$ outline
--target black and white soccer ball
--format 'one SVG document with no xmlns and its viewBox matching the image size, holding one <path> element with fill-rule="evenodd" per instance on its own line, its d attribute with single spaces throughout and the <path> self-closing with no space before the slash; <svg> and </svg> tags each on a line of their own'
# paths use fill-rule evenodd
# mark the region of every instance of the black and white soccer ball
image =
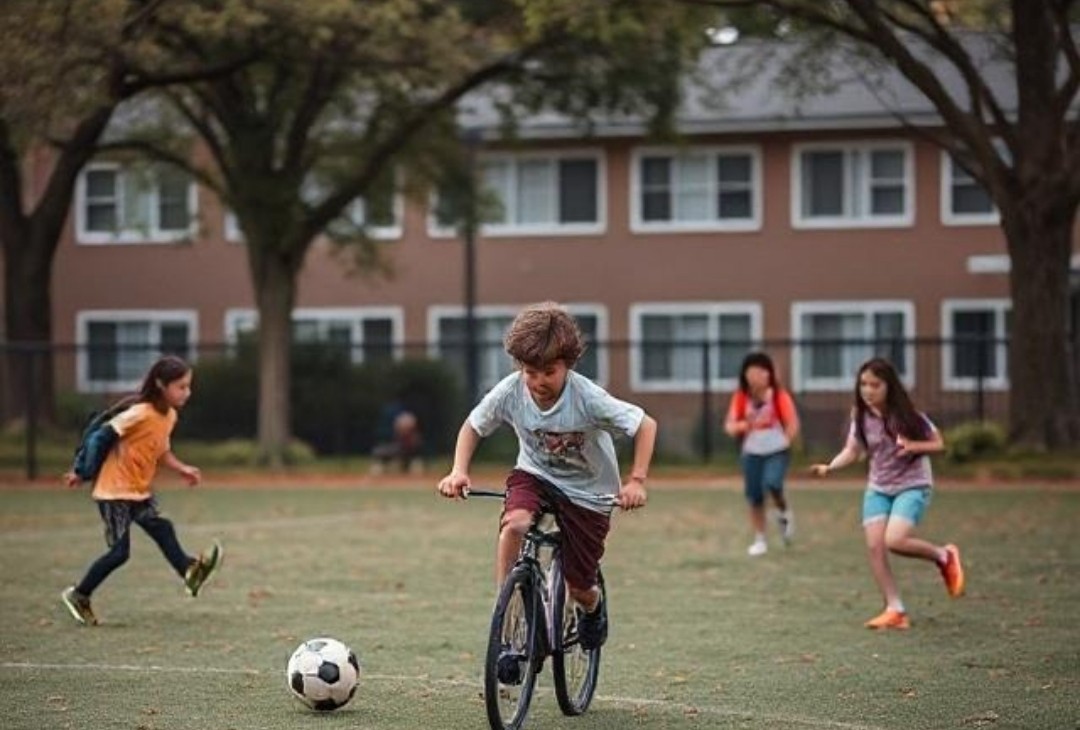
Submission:
<svg viewBox="0 0 1080 730">
<path fill-rule="evenodd" d="M 348 646 L 333 638 L 315 638 L 303 642 L 290 657 L 286 670 L 287 683 L 294 696 L 310 708 L 319 711 L 332 711 L 348 703 L 355 694 L 358 684 L 360 668 L 356 655 Z"/>
</svg>

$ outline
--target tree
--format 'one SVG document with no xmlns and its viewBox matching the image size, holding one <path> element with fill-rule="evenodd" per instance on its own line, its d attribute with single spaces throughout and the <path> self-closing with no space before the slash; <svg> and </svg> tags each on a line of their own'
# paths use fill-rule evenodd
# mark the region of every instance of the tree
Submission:
<svg viewBox="0 0 1080 730">
<path fill-rule="evenodd" d="M 7 0 L 0 5 L 0 26 L 5 41 L 0 45 L 0 175 L 0 239 L 4 260 L 4 318 L 9 350 L 4 399 L 11 410 L 0 413 L 1 419 L 28 415 L 31 377 L 37 386 L 37 415 L 51 420 L 55 401 L 52 358 L 51 284 L 52 262 L 70 209 L 76 179 L 84 164 L 92 157 L 119 104 L 146 90 L 230 70 L 245 60 L 225 54 L 219 67 L 178 63 L 153 42 L 159 20 L 167 14 L 186 18 L 189 24 L 200 24 L 189 0 Z M 150 70 L 166 67 L 166 74 Z M 204 32 L 214 32 L 201 23 Z"/>
<path fill-rule="evenodd" d="M 986 188 L 998 209 L 1011 263 L 1010 280 L 1013 320 L 1009 349 L 1010 377 L 1010 433 L 1013 443 L 1037 449 L 1068 448 L 1080 444 L 1080 420 L 1076 340 L 1069 337 L 1069 271 L 1080 193 L 1080 53 L 1075 39 L 1080 17 L 1076 0 L 832 0 L 680 0 L 687 4 L 723 9 L 729 21 L 751 20 L 792 41 L 828 39 L 853 45 L 863 58 L 895 69 L 926 97 L 942 120 L 939 128 L 907 126 L 948 152 Z M 993 84 L 988 74 L 1004 65 L 1011 69 L 1016 87 L 1007 90 Z M 1003 97 L 1005 91 L 1015 92 L 1015 105 Z"/>
<path fill-rule="evenodd" d="M 602 107 L 673 109 L 675 80 L 700 33 L 690 20 L 696 13 L 643 0 L 527 2 L 523 0 L 336 0 L 312 4 L 293 0 L 250 0 L 245 4 L 265 21 L 249 38 L 208 39 L 176 26 L 168 44 L 173 51 L 211 60 L 240 46 L 261 54 L 258 63 L 230 75 L 169 90 L 163 96 L 209 153 L 210 164 L 200 164 L 184 146 L 165 144 L 154 134 L 131 134 L 117 145 L 184 167 L 218 195 L 235 214 L 247 244 L 249 267 L 259 315 L 259 396 L 258 437 L 262 459 L 279 464 L 291 432 L 289 407 L 291 318 L 299 272 L 313 243 L 324 233 L 352 246 L 362 268 L 380 265 L 361 230 L 340 225 L 347 207 L 374 194 L 403 169 L 423 179 L 457 144 L 456 108 L 465 95 L 498 82 L 504 110 L 543 103 L 575 113 Z M 640 70 L 642 56 L 657 59 L 648 70 Z"/>
</svg>

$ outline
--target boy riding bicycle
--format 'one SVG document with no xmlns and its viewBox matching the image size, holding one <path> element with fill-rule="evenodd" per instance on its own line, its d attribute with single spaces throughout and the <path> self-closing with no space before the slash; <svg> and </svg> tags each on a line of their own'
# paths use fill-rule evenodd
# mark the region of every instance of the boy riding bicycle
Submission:
<svg viewBox="0 0 1080 730">
<path fill-rule="evenodd" d="M 458 433 L 452 471 L 439 482 L 438 491 L 447 498 L 461 498 L 470 486 L 469 465 L 479 442 L 505 423 L 513 428 L 519 440 L 518 460 L 506 480 L 506 501 L 501 519 L 496 561 L 496 586 L 500 588 L 518 556 L 524 536 L 545 504 L 556 506 L 556 521 L 562 534 L 564 568 L 570 595 L 584 610 L 578 627 L 582 649 L 595 649 L 607 639 L 606 612 L 602 610 L 597 572 L 610 524 L 611 508 L 598 503 L 597 496 L 616 495 L 616 504 L 626 511 L 643 507 L 648 499 L 644 485 L 654 449 L 657 423 L 638 406 L 616 399 L 599 386 L 572 369 L 585 349 L 582 335 L 573 317 L 553 301 L 530 306 L 518 314 L 504 339 L 504 347 L 519 369 L 499 382 L 471 412 Z M 632 436 L 634 444 L 631 473 L 622 486 L 611 434 Z"/>
</svg>

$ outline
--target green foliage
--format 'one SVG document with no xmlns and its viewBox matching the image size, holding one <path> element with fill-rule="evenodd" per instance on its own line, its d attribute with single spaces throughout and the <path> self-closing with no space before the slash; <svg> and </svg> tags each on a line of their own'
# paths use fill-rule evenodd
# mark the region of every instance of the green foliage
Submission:
<svg viewBox="0 0 1080 730">
<path fill-rule="evenodd" d="M 973 421 L 961 424 L 947 430 L 943 434 L 946 446 L 946 458 L 955 463 L 963 463 L 1003 455 L 1007 444 L 1007 435 L 1004 427 L 997 423 L 984 421 Z"/>
<path fill-rule="evenodd" d="M 368 454 L 379 438 L 380 420 L 385 407 L 396 400 L 418 416 L 428 451 L 448 451 L 462 414 L 462 390 L 455 375 L 442 362 L 419 360 L 385 361 L 363 364 L 353 363 L 348 350 L 325 344 L 297 344 L 292 351 L 291 365 L 293 372 L 291 395 L 293 431 L 299 440 L 310 445 L 319 454 Z M 257 356 L 252 342 L 239 345 L 234 356 L 198 363 L 193 394 L 177 427 L 177 437 L 198 440 L 250 439 L 255 437 L 257 413 Z"/>
<path fill-rule="evenodd" d="M 191 440 L 179 441 L 173 445 L 185 461 L 204 468 L 217 467 L 258 467 L 258 447 L 256 442 L 250 439 L 232 438 L 219 441 L 195 441 Z M 284 458 L 285 463 L 292 466 L 312 466 L 317 462 L 317 456 L 313 448 L 299 439 L 292 439 L 286 448 Z"/>
</svg>

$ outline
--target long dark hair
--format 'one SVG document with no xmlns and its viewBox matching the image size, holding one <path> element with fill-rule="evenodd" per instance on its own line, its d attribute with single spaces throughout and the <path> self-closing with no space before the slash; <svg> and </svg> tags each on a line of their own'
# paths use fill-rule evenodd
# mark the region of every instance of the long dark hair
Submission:
<svg viewBox="0 0 1080 730">
<path fill-rule="evenodd" d="M 149 402 L 159 411 L 163 412 L 167 411 L 168 407 L 164 400 L 162 392 L 167 385 L 183 377 L 191 370 L 191 366 L 180 357 L 173 355 L 166 355 L 159 358 L 151 367 L 145 376 L 138 392 L 133 398 L 138 402 Z"/>
<path fill-rule="evenodd" d="M 769 386 L 772 390 L 775 397 L 781 387 L 776 375 L 774 363 L 770 357 L 764 352 L 750 352 L 744 358 L 740 369 L 739 380 L 739 386 L 742 391 L 748 395 L 750 394 L 750 389 L 746 373 L 750 367 L 759 367 L 767 371 L 769 380 Z"/>
<path fill-rule="evenodd" d="M 855 424 L 857 437 L 864 449 L 868 448 L 864 422 L 869 410 L 861 395 L 860 384 L 863 373 L 869 371 L 885 383 L 887 390 L 882 417 L 886 434 L 895 437 L 899 435 L 912 440 L 923 440 L 929 436 L 929 429 L 923 417 L 915 408 L 893 365 L 887 359 L 875 357 L 862 364 L 857 372 L 854 393 Z"/>
</svg>

